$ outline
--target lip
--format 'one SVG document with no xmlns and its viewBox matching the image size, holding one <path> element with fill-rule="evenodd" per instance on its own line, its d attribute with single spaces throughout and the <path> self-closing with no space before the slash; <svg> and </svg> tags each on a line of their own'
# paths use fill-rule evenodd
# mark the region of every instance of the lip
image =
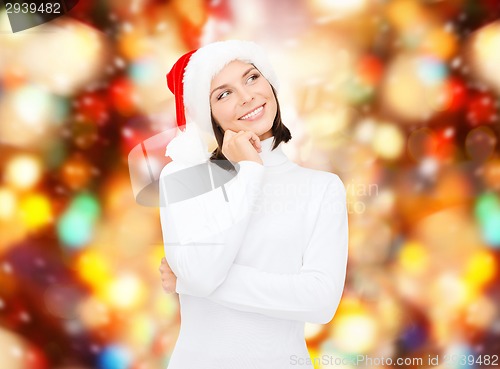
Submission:
<svg viewBox="0 0 500 369">
<path fill-rule="evenodd" d="M 250 110 L 244 114 L 239 118 L 238 118 L 239 120 L 248 121 L 252 121 L 258 119 L 263 115 L 265 108 L 266 103 L 265 105 L 265 103 L 261 105 L 256 107 L 256 108 Z M 252 117 L 245 119 L 241 119 L 241 118 L 254 111 L 262 107 L 263 108 L 260 113 Z"/>
</svg>

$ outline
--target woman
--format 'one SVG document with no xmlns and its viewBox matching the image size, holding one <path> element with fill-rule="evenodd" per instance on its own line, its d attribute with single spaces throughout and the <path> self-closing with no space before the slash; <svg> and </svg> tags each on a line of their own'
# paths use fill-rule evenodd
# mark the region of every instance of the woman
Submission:
<svg viewBox="0 0 500 369">
<path fill-rule="evenodd" d="M 167 77 L 169 87 L 175 94 L 179 126 L 194 124 L 214 135 L 219 145 L 212 155 L 211 160 L 228 160 L 240 169 L 224 195 L 215 190 L 190 200 L 160 208 L 166 257 L 159 266 L 165 291 L 179 293 L 181 320 L 180 334 L 169 363 L 168 369 L 236 369 L 257 369 L 312 368 L 304 337 L 304 322 L 327 323 L 333 318 L 342 294 L 346 273 L 348 231 L 345 190 L 338 175 L 301 167 L 289 160 L 283 152 L 281 144 L 291 139 L 290 133 L 281 120 L 279 104 L 276 97 L 277 79 L 261 48 L 252 42 L 232 40 L 210 44 L 181 57 Z M 217 209 L 225 209 L 240 217 L 225 227 L 214 215 L 223 214 Z M 195 206 L 213 211 L 199 218 Z M 162 178 L 168 177 L 170 163 L 162 173 Z M 217 229 L 196 238 L 207 229 Z M 198 223 L 207 221 L 203 230 Z"/>
</svg>

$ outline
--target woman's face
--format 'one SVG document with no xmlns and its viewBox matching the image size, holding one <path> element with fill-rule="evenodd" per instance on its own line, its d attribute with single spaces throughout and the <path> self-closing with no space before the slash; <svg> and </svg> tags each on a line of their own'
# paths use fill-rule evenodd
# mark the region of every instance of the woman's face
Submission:
<svg viewBox="0 0 500 369">
<path fill-rule="evenodd" d="M 270 84 L 258 70 L 251 64 L 237 60 L 231 62 L 220 71 L 212 80 L 210 91 L 210 105 L 213 116 L 220 125 L 224 131 L 228 129 L 237 132 L 241 130 L 254 132 L 261 140 L 272 137 L 272 126 L 277 113 L 277 103 Z"/>
</svg>

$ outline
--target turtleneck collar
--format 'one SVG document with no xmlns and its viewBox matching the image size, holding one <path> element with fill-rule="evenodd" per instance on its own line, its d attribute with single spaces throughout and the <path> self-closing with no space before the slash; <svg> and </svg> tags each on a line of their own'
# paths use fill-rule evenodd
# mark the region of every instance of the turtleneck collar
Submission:
<svg viewBox="0 0 500 369">
<path fill-rule="evenodd" d="M 262 151 L 259 154 L 264 166 L 276 166 L 284 163 L 289 160 L 282 150 L 282 142 L 273 151 L 272 148 L 273 144 L 274 136 L 272 136 L 266 139 L 261 140 L 261 147 Z"/>
</svg>

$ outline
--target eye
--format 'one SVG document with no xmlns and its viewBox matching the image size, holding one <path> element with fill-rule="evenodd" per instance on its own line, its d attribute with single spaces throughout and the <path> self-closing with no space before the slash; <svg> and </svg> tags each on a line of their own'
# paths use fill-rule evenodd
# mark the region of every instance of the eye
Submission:
<svg viewBox="0 0 500 369">
<path fill-rule="evenodd" d="M 219 96 L 218 94 L 217 100 L 219 100 L 225 97 L 229 94 L 229 91 L 226 91 L 222 92 Z"/>
<path fill-rule="evenodd" d="M 247 82 L 252 82 L 259 78 L 261 76 L 258 74 L 252 74 L 247 80 Z"/>
</svg>

